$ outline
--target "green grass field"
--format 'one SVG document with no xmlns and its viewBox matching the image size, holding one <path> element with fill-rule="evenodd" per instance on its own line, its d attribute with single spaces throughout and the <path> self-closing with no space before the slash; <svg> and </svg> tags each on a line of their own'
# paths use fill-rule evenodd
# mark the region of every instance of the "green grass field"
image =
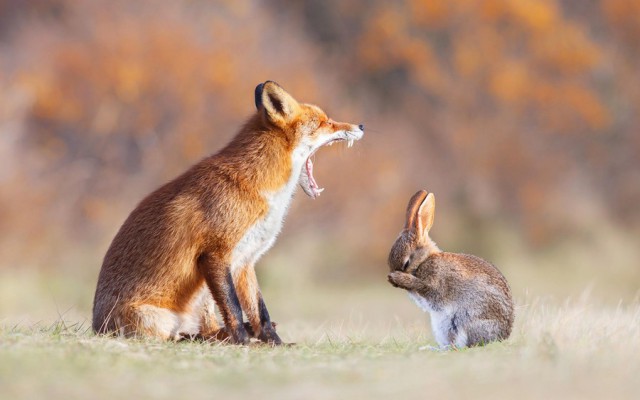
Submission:
<svg viewBox="0 0 640 400">
<path fill-rule="evenodd" d="M 85 398 L 100 399 L 124 398 L 203 399 L 222 397 L 226 399 L 265 398 L 273 399 L 390 398 L 545 398 L 637 398 L 640 391 L 640 303 L 634 301 L 617 306 L 595 301 L 588 296 L 564 301 L 535 297 L 518 299 L 516 325 L 511 338 L 505 342 L 462 351 L 440 352 L 418 349 L 427 344 L 433 344 L 427 316 L 419 311 L 405 294 L 382 283 L 342 289 L 307 288 L 288 293 L 282 290 L 267 290 L 265 294 L 283 339 L 296 342 L 296 346 L 275 348 L 260 345 L 244 347 L 191 342 L 165 343 L 150 341 L 113 339 L 94 336 L 88 328 L 91 288 L 71 290 L 74 285 L 29 276 L 23 280 L 32 284 L 12 293 L 7 278 L 2 285 L 0 310 L 4 318 L 0 323 L 0 399 L 46 398 L 51 399 Z M 37 291 L 51 294 L 50 301 L 32 299 Z M 21 308 L 28 311 L 29 318 L 9 313 Z M 43 316 L 40 322 L 33 320 L 39 310 Z"/>
</svg>

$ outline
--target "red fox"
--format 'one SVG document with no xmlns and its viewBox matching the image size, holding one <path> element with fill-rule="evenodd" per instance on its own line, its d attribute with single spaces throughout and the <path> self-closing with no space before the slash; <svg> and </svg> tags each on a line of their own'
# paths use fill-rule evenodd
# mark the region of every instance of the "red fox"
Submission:
<svg viewBox="0 0 640 400">
<path fill-rule="evenodd" d="M 245 124 L 227 146 L 217 153 L 202 160 L 184 173 L 147 196 L 132 212 L 119 230 L 105 255 L 99 276 L 94 301 L 92 326 L 96 333 L 178 339 L 188 336 L 215 338 L 223 331 L 231 343 L 246 344 L 252 335 L 264 343 L 282 344 L 271 321 L 256 278 L 254 267 L 259 258 L 273 245 L 279 232 L 297 184 L 312 198 L 318 197 L 322 191 L 313 176 L 312 156 L 320 147 L 344 140 L 350 147 L 364 135 L 364 126 L 332 121 L 318 106 L 299 103 L 274 81 L 257 85 L 254 97 L 257 111 Z M 216 320 L 214 305 L 218 306 L 225 325 L 222 329 Z M 248 324 L 243 323 L 243 311 L 248 319 Z"/>
</svg>

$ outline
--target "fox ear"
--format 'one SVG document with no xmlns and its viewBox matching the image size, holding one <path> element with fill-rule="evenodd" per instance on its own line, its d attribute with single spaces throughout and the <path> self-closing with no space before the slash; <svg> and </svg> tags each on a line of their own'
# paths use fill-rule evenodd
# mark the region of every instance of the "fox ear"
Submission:
<svg viewBox="0 0 640 400">
<path fill-rule="evenodd" d="M 405 230 L 416 230 L 416 226 L 418 218 L 418 211 L 420 207 L 426 198 L 428 193 L 424 190 L 420 190 L 412 196 L 408 204 L 406 213 L 406 217 Z"/>
<path fill-rule="evenodd" d="M 260 110 L 262 106 L 262 95 L 264 83 L 261 83 L 255 87 L 254 96 L 255 105 L 257 110 Z"/>
<path fill-rule="evenodd" d="M 298 111 L 300 107 L 298 102 L 281 87 L 276 82 L 268 81 L 256 88 L 256 105 L 259 110 L 262 108 L 269 121 L 279 126 L 285 126 Z M 258 95 L 260 91 L 260 101 L 258 101 Z"/>
<path fill-rule="evenodd" d="M 434 221 L 435 209 L 435 197 L 433 193 L 429 193 L 424 200 L 420 206 L 418 210 L 417 225 L 417 231 L 422 238 L 428 235 L 428 233 L 432 226 Z"/>
</svg>

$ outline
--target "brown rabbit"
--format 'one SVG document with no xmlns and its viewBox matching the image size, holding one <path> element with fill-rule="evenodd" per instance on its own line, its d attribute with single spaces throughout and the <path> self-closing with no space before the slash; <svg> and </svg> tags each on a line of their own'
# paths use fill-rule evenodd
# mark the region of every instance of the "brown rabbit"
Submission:
<svg viewBox="0 0 640 400">
<path fill-rule="evenodd" d="M 388 276 L 388 280 L 393 286 L 405 289 L 421 309 L 430 314 L 432 327 L 436 341 L 441 348 L 457 348 L 482 345 L 489 342 L 503 340 L 510 336 L 514 319 L 514 308 L 510 289 L 505 278 L 495 266 L 480 258 L 472 255 L 442 252 L 427 235 L 434 221 L 435 201 L 434 194 L 421 190 L 414 195 L 408 204 L 405 227 L 391 249 L 388 262 L 392 272 Z"/>
</svg>

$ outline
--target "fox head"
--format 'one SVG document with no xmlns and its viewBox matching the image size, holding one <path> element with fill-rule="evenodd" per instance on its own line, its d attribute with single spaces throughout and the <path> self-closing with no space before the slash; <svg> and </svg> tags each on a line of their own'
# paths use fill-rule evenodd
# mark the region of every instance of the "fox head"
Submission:
<svg viewBox="0 0 640 400">
<path fill-rule="evenodd" d="M 347 141 L 348 148 L 352 146 L 354 141 L 362 138 L 364 133 L 362 124 L 357 125 L 334 121 L 328 117 L 324 111 L 315 105 L 300 103 L 275 82 L 267 81 L 258 85 L 255 90 L 255 103 L 264 123 L 270 125 L 283 133 L 291 144 L 293 151 L 294 168 L 300 168 L 299 183 L 305 193 L 312 198 L 317 198 L 324 189 L 319 187 L 313 176 L 313 164 L 311 157 L 319 148 L 325 145 L 331 145 L 338 141 Z"/>
</svg>

